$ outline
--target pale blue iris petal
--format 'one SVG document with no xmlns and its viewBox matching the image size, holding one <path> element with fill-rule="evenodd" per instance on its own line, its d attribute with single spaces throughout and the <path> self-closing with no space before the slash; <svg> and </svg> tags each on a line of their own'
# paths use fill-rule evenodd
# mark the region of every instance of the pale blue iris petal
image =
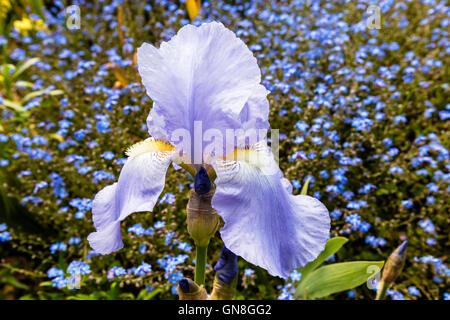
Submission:
<svg viewBox="0 0 450 320">
<path fill-rule="evenodd" d="M 318 254 L 322 251 L 329 236 L 330 220 L 327 208 L 318 200 L 308 196 L 292 195 L 274 160 L 272 156 L 269 161 L 264 158 L 263 170 L 243 161 L 231 161 L 217 160 L 213 164 L 217 174 L 216 189 L 212 204 L 226 223 L 220 232 L 226 247 L 249 262 L 266 269 L 271 275 L 287 278 L 292 270 L 303 266 L 316 258 Z M 266 175 L 262 173 L 272 169 L 272 174 Z"/>
<path fill-rule="evenodd" d="M 92 209 L 94 225 L 97 231 L 90 234 L 88 238 L 90 245 L 97 253 L 106 254 L 119 250 L 123 247 L 120 230 L 120 222 L 133 212 L 152 211 L 155 204 L 164 187 L 165 181 L 165 174 L 173 156 L 173 152 L 148 152 L 128 159 L 121 171 L 118 182 L 106 187 L 97 194 L 94 200 Z"/>
<path fill-rule="evenodd" d="M 197 27 L 190 25 L 183 27 L 170 41 L 162 43 L 159 50 L 146 42 L 138 50 L 138 69 L 148 94 L 154 102 L 153 108 L 147 121 L 150 134 L 156 138 L 168 140 L 175 144 L 171 139 L 175 129 L 186 129 L 194 139 L 194 121 L 202 121 L 202 132 L 211 129 L 218 129 L 225 138 L 225 130 L 241 128 L 241 119 L 240 114 L 250 97 L 261 92 L 260 83 L 260 71 L 255 58 L 252 53 L 242 41 L 236 37 L 234 33 L 224 27 L 221 23 L 211 22 Z M 262 115 L 257 115 L 258 108 L 253 108 L 252 117 L 264 119 L 266 110 L 263 105 L 261 109 Z M 204 150 L 208 143 L 204 142 Z"/>
<path fill-rule="evenodd" d="M 269 103 L 267 99 L 267 95 L 269 92 L 263 85 L 259 85 L 253 92 L 251 96 L 250 96 L 240 114 L 240 120 L 242 124 L 242 128 L 246 130 L 251 129 L 269 129 L 270 127 L 268 119 L 269 111 Z"/>
</svg>

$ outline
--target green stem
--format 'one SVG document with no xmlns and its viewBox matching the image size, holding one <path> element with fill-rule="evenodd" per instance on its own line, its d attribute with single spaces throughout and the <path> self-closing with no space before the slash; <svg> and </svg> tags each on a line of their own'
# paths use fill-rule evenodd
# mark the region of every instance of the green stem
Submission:
<svg viewBox="0 0 450 320">
<path fill-rule="evenodd" d="M 207 249 L 207 245 L 205 246 L 196 246 L 196 255 L 195 274 L 194 281 L 199 285 L 205 285 L 205 275 L 206 263 Z"/>
<path fill-rule="evenodd" d="M 379 285 L 379 289 L 377 290 L 377 294 L 375 300 L 384 300 L 386 292 L 387 292 L 388 286 L 385 285 L 384 281 L 381 281 Z"/>
</svg>

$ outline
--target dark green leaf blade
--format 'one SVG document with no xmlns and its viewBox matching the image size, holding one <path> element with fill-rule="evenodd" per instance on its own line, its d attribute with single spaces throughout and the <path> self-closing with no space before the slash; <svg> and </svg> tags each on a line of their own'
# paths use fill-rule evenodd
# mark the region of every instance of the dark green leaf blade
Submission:
<svg viewBox="0 0 450 320">
<path fill-rule="evenodd" d="M 305 267 L 298 269 L 302 274 L 301 282 L 305 280 L 310 273 L 320 266 L 326 259 L 338 251 L 348 240 L 347 238 L 343 237 L 335 237 L 328 240 L 326 244 L 324 249 L 315 260 L 309 263 Z"/>
<path fill-rule="evenodd" d="M 367 280 L 375 275 L 374 269 L 380 271 L 384 264 L 384 261 L 353 261 L 351 262 L 338 263 L 325 266 L 314 271 L 297 287 L 295 297 L 305 299 L 314 299 L 324 297 L 331 294 L 347 290 L 354 288 L 366 282 Z"/>
</svg>

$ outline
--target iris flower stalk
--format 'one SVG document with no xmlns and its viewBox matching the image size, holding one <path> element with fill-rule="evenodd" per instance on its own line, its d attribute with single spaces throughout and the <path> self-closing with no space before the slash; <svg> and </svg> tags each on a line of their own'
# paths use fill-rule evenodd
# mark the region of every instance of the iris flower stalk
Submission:
<svg viewBox="0 0 450 320">
<path fill-rule="evenodd" d="M 256 59 L 243 41 L 220 23 L 210 22 L 197 27 L 192 25 L 183 26 L 171 40 L 162 43 L 159 49 L 145 42 L 137 51 L 138 70 L 148 94 L 153 101 L 153 106 L 147 119 L 149 138 L 130 147 L 127 152 L 128 158 L 121 171 L 118 181 L 100 191 L 93 201 L 93 220 L 96 230 L 87 237 L 91 246 L 97 253 L 108 254 L 123 248 L 119 223 L 133 212 L 152 211 L 164 187 L 166 171 L 172 162 L 194 174 L 205 168 L 214 184 L 211 205 L 224 222 L 219 234 L 227 249 L 251 263 L 267 270 L 271 275 L 287 278 L 292 270 L 303 266 L 315 259 L 324 248 L 329 235 L 330 221 L 328 210 L 318 199 L 304 195 L 292 195 L 292 185 L 283 175 L 266 141 L 266 134 L 269 129 L 268 115 L 269 111 L 268 92 L 261 83 L 261 74 Z M 241 132 L 265 132 L 247 139 Z M 226 138 L 230 131 L 234 134 L 231 139 Z"/>
</svg>

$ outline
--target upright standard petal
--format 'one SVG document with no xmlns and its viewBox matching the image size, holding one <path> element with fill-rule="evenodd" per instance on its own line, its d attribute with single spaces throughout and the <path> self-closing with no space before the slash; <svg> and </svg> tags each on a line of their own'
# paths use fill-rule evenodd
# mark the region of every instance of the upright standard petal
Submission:
<svg viewBox="0 0 450 320">
<path fill-rule="evenodd" d="M 240 114 L 240 120 L 242 124 L 242 128 L 246 130 L 251 129 L 269 129 L 270 127 L 268 119 L 269 113 L 269 103 L 267 97 L 268 92 L 263 85 L 259 85 L 254 91 L 246 103 Z"/>
<path fill-rule="evenodd" d="M 157 200 L 164 187 L 166 171 L 175 153 L 172 147 L 154 140 L 150 138 L 131 147 L 128 152 L 129 157 L 121 171 L 118 181 L 112 185 L 106 187 L 95 196 L 92 209 L 93 219 L 94 225 L 97 231 L 90 234 L 88 238 L 90 245 L 97 253 L 106 254 L 119 250 L 123 247 L 120 230 L 120 222 L 133 212 L 152 211 Z"/>
<path fill-rule="evenodd" d="M 271 153 L 266 146 L 260 146 L 256 149 L 244 150 L 235 152 L 236 160 L 216 160 L 213 164 L 217 174 L 216 185 L 216 191 L 212 201 L 212 205 L 223 219 L 226 225 L 220 230 L 222 239 L 228 249 L 250 262 L 265 269 L 272 275 L 287 278 L 292 270 L 303 266 L 315 259 L 324 248 L 329 235 L 330 225 L 330 220 L 327 208 L 318 200 L 309 196 L 293 195 Z"/>
<path fill-rule="evenodd" d="M 226 137 L 225 130 L 241 128 L 241 112 L 251 97 L 261 93 L 260 72 L 256 59 L 244 43 L 220 23 L 212 22 L 197 27 L 190 25 L 183 27 L 170 41 L 162 43 L 159 49 L 145 43 L 138 49 L 138 69 L 148 94 L 155 103 L 147 121 L 150 134 L 156 138 L 176 143 L 172 136 L 176 130 L 185 129 L 190 135 L 190 139 L 200 139 L 194 132 L 195 121 L 201 122 L 200 134 L 210 129 L 220 130 L 222 137 Z M 268 117 L 264 113 L 269 111 L 263 108 L 261 118 Z M 255 117 L 258 109 L 252 108 L 252 116 Z M 204 141 L 203 150 L 209 143 Z M 192 155 L 192 150 L 185 150 Z M 191 140 L 191 148 L 195 143 Z M 254 102 L 248 102 L 254 107 Z"/>
</svg>

